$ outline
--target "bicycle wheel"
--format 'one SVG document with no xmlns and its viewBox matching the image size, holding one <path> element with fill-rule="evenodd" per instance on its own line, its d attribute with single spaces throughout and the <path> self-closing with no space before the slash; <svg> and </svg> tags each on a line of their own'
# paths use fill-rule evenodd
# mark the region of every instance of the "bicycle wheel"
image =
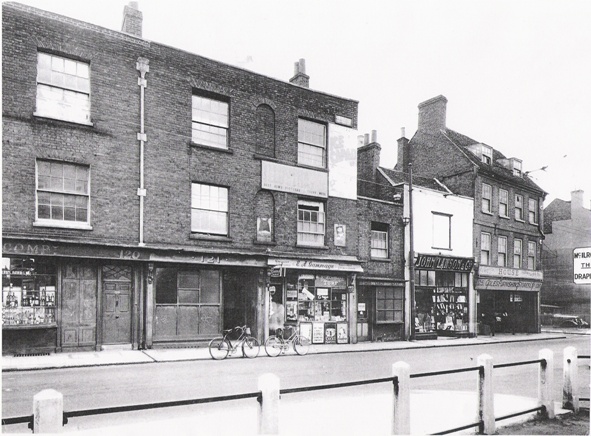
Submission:
<svg viewBox="0 0 591 436">
<path fill-rule="evenodd" d="M 310 346 L 310 341 L 307 337 L 297 336 L 294 340 L 293 345 L 294 349 L 298 355 L 305 355 L 308 353 Z"/>
<path fill-rule="evenodd" d="M 225 359 L 228 355 L 230 350 L 230 345 L 224 337 L 218 337 L 211 340 L 209 344 L 209 352 L 211 356 L 214 360 L 221 360 Z"/>
<path fill-rule="evenodd" d="M 244 339 L 242 347 L 243 356 L 250 358 L 254 358 L 258 356 L 260 349 L 260 345 L 257 339 L 253 337 L 249 336 Z"/>
<path fill-rule="evenodd" d="M 280 339 L 275 336 L 270 336 L 266 341 L 264 345 L 267 355 L 271 357 L 275 357 L 279 355 L 281 353 L 282 347 L 282 343 Z"/>
</svg>

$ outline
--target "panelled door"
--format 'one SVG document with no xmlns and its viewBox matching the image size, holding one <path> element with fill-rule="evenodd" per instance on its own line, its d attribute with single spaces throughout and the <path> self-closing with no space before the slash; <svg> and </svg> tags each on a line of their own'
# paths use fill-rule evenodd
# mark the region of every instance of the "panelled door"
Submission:
<svg viewBox="0 0 591 436">
<path fill-rule="evenodd" d="M 102 287 L 103 285 L 102 300 L 102 344 L 120 344 L 131 343 L 131 325 L 132 269 L 128 266 L 105 265 L 103 268 Z"/>
<path fill-rule="evenodd" d="M 96 313 L 97 279 L 96 268 L 90 265 L 78 264 L 68 264 L 64 269 L 62 304 L 62 348 L 95 346 L 96 342 Z"/>
</svg>

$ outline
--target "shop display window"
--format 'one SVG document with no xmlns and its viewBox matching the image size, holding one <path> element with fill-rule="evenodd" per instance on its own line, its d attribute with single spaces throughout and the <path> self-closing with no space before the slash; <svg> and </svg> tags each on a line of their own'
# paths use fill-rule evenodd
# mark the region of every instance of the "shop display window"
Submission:
<svg viewBox="0 0 591 436">
<path fill-rule="evenodd" d="M 309 274 L 290 274 L 288 277 L 285 297 L 286 305 L 286 321 L 305 322 L 315 321 L 320 322 L 335 322 L 347 320 L 347 290 L 345 277 L 338 277 Z"/>
<path fill-rule="evenodd" d="M 37 258 L 13 258 L 2 258 L 2 326 L 54 326 L 56 322 L 56 313 L 57 295 L 56 291 L 57 275 L 57 269 L 53 261 Z"/>
<path fill-rule="evenodd" d="M 467 331 L 469 319 L 467 293 L 468 295 L 468 274 L 455 272 L 437 272 L 437 284 L 432 297 L 434 302 L 436 327 L 439 332 L 458 332 Z"/>
</svg>

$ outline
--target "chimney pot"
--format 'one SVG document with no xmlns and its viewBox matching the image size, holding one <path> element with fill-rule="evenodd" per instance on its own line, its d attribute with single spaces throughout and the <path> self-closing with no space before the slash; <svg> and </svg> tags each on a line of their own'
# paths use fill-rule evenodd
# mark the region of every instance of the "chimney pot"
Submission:
<svg viewBox="0 0 591 436">
<path fill-rule="evenodd" d="M 295 62 L 294 67 L 294 76 L 288 81 L 291 83 L 302 87 L 309 88 L 309 76 L 305 74 L 305 59 L 301 58 L 298 62 Z"/>
<path fill-rule="evenodd" d="M 401 127 L 401 138 L 404 138 L 405 136 L 405 127 Z"/>
<path fill-rule="evenodd" d="M 369 134 L 367 133 L 365 134 L 364 135 L 364 145 L 368 145 L 369 143 Z"/>
<path fill-rule="evenodd" d="M 377 141 L 377 130 L 372 130 L 371 133 L 371 141 L 372 143 L 376 143 Z"/>
</svg>

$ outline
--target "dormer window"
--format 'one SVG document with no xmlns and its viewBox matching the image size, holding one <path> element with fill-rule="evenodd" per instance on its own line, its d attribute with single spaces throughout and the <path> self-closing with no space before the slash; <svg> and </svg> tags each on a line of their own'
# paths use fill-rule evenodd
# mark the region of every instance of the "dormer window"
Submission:
<svg viewBox="0 0 591 436">
<path fill-rule="evenodd" d="M 518 177 L 522 177 L 522 161 L 518 159 L 512 158 L 511 161 L 513 175 Z"/>
<path fill-rule="evenodd" d="M 481 147 L 481 158 L 482 162 L 488 165 L 492 165 L 492 148 L 482 144 Z"/>
</svg>

